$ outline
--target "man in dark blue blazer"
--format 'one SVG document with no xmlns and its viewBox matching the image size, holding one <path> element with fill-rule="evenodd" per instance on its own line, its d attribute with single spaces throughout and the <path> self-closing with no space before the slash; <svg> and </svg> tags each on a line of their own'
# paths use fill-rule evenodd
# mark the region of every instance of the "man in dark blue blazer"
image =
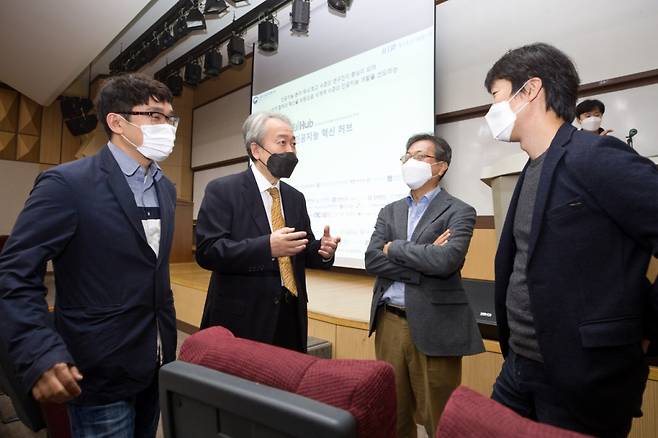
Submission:
<svg viewBox="0 0 658 438">
<path fill-rule="evenodd" d="M 658 254 L 658 171 L 651 161 L 640 156 L 621 141 L 611 136 L 599 136 L 576 130 L 570 123 L 574 118 L 579 79 L 574 65 L 567 56 L 552 46 L 539 43 L 512 50 L 495 63 L 487 75 L 485 85 L 495 101 L 486 117 L 494 137 L 503 141 L 518 141 L 530 159 L 519 178 L 503 228 L 496 258 L 496 310 L 501 348 L 505 357 L 503 368 L 494 386 L 493 397 L 523 415 L 550 424 L 598 436 L 627 436 L 633 418 L 641 415 L 642 396 L 648 373 L 646 349 L 657 328 L 658 288 L 645 277 L 652 254 Z"/>
<path fill-rule="evenodd" d="M 97 155 L 52 168 L 39 176 L 0 257 L 0 334 L 26 389 L 39 401 L 68 402 L 73 435 L 77 437 L 113 436 L 120 437 L 155 437 L 159 416 L 157 373 L 160 365 L 175 358 L 176 339 L 175 314 L 169 276 L 168 262 L 174 228 L 175 188 L 154 161 L 163 160 L 172 151 L 178 119 L 172 115 L 172 95 L 165 85 L 138 73 L 110 78 L 99 93 L 96 108 L 110 141 Z M 44 275 L 48 260 L 53 261 L 56 287 L 55 330 L 50 326 L 45 298 Z"/>
<path fill-rule="evenodd" d="M 320 240 L 316 240 L 312 232 L 303 194 L 279 179 L 289 177 L 297 163 L 295 138 L 290 121 L 283 115 L 272 113 L 255 113 L 244 122 L 243 134 L 247 151 L 253 165 L 243 172 L 214 180 L 207 185 L 204 198 L 198 215 L 196 229 L 196 259 L 200 266 L 213 272 L 210 282 L 201 324 L 201 328 L 217 325 L 225 326 L 237 336 L 300 351 L 306 351 L 307 333 L 307 298 L 305 275 L 306 267 L 326 269 L 332 267 L 334 253 L 341 238 L 331 236 L 327 225 Z"/>
</svg>

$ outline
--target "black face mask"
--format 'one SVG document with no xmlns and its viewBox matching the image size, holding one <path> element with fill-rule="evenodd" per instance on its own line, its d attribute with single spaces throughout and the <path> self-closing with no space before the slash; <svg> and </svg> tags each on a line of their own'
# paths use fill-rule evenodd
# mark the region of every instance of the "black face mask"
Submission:
<svg viewBox="0 0 658 438">
<path fill-rule="evenodd" d="M 258 145 L 270 154 L 266 167 L 275 178 L 289 178 L 291 175 L 298 162 L 296 155 L 292 152 L 278 153 L 274 154 L 270 152 L 262 146 Z"/>
</svg>

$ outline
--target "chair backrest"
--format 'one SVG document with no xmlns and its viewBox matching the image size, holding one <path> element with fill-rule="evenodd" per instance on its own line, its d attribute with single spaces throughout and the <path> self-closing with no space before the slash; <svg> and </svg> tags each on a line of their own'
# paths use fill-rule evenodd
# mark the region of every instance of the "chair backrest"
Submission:
<svg viewBox="0 0 658 438">
<path fill-rule="evenodd" d="M 464 386 L 460 386 L 452 394 L 447 403 L 440 420 L 435 437 L 439 438 L 464 437 L 492 437 L 523 438 L 527 437 L 540 438 L 585 438 L 589 436 L 545 424 L 541 424 L 521 416 L 507 407 Z"/>
<path fill-rule="evenodd" d="M 396 403 L 394 371 L 386 362 L 366 360 L 337 360 L 323 359 L 249 340 L 236 338 L 224 327 L 211 327 L 189 337 L 182 346 L 179 359 L 300 395 L 350 412 L 356 418 L 358 437 L 395 437 Z"/>
</svg>

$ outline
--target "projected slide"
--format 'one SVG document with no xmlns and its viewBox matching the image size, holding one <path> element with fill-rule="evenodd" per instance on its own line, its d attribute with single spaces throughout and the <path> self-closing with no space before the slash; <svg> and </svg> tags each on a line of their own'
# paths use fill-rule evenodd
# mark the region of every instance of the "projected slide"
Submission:
<svg viewBox="0 0 658 438">
<path fill-rule="evenodd" d="M 274 88 L 252 96 L 252 112 L 270 110 L 286 114 L 294 123 L 299 163 L 289 182 L 305 194 L 314 233 L 319 237 L 325 224 L 331 225 L 332 234 L 343 237 L 335 262 L 339 266 L 363 268 L 363 257 L 379 211 L 385 205 L 406 195 L 409 191 L 401 179 L 399 158 L 404 153 L 406 140 L 413 134 L 433 131 L 434 123 L 434 28 L 428 28 L 364 52 Z"/>
</svg>

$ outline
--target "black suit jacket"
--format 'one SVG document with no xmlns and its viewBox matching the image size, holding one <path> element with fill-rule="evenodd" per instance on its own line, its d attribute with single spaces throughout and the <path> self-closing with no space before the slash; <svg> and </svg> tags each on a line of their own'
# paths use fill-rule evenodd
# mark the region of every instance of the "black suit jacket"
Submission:
<svg viewBox="0 0 658 438">
<path fill-rule="evenodd" d="M 618 424 L 630 415 L 639 415 L 648 369 L 640 341 L 658 326 L 658 320 L 648 315 L 648 310 L 658 308 L 658 288 L 647 280 L 646 271 L 652 254 L 658 254 L 658 171 L 652 162 L 640 156 L 623 142 L 611 136 L 601 137 L 579 131 L 565 123 L 559 130 L 546 153 L 540 178 L 531 226 L 527 272 L 530 303 L 540 348 L 549 377 L 571 408 L 586 423 L 602 426 Z M 509 333 L 505 303 L 507 289 L 515 255 L 513 225 L 520 189 L 525 174 L 524 170 L 515 189 L 502 233 L 496 258 L 496 306 L 501 348 L 507 355 Z"/>
<path fill-rule="evenodd" d="M 248 169 L 241 173 L 213 180 L 207 185 L 203 202 L 198 214 L 196 229 L 196 259 L 200 266 L 213 271 L 210 282 L 201 324 L 201 328 L 217 325 L 225 326 L 237 336 L 267 343 L 272 343 L 278 316 L 281 291 L 281 282 L 277 258 L 272 258 L 270 242 L 271 230 L 260 193 L 252 171 Z M 309 242 L 305 250 L 292 258 L 298 293 L 298 312 L 303 344 L 299 347 L 305 350 L 307 331 L 307 297 L 305 275 L 305 267 L 329 269 L 333 262 L 323 262 L 318 252 L 320 241 L 315 239 L 312 232 L 303 194 L 282 181 L 280 188 L 286 226 L 299 231 L 306 231 Z"/>
<path fill-rule="evenodd" d="M 0 258 L 0 335 L 8 345 L 11 357 L 27 390 L 31 389 L 42 373 L 58 362 L 74 363 L 85 377 L 81 383 L 82 394 L 74 401 L 80 403 L 101 404 L 129 398 L 152 382 L 157 368 L 156 353 L 156 324 L 160 328 L 165 363 L 175 358 L 176 341 L 175 314 L 170 286 L 168 261 L 174 227 L 175 187 L 164 177 L 155 183 L 161 212 L 161 238 L 158 258 L 148 245 L 132 191 L 109 149 L 105 147 L 97 155 L 50 169 L 39 176 Z M 48 259 L 53 261 L 56 281 L 55 331 L 49 328 L 43 279 Z"/>
</svg>

